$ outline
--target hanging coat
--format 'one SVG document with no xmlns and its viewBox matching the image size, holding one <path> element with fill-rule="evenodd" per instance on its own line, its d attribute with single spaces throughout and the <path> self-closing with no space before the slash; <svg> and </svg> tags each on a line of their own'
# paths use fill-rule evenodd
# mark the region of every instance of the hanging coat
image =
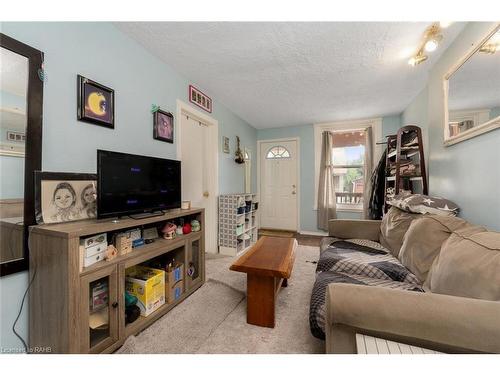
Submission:
<svg viewBox="0 0 500 375">
<path fill-rule="evenodd" d="M 370 195 L 368 211 L 368 218 L 372 220 L 377 220 L 382 218 L 384 205 L 385 183 L 386 162 L 386 158 L 387 150 L 385 150 L 377 166 L 374 170 L 371 176 L 370 183 Z"/>
</svg>

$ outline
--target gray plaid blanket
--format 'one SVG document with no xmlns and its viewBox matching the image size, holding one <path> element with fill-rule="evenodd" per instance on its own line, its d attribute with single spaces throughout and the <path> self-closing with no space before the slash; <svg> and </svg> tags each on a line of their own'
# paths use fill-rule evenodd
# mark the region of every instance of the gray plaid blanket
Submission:
<svg viewBox="0 0 500 375">
<path fill-rule="evenodd" d="M 424 292 L 416 277 L 410 272 L 394 257 L 383 247 L 379 243 L 367 240 L 343 240 L 331 238 L 328 246 L 322 246 L 316 270 L 317 274 L 311 297 L 309 320 L 312 334 L 321 339 L 325 338 L 324 328 L 325 324 L 325 299 L 326 287 L 331 283 L 346 283 L 373 286 L 379 286 L 389 288 Z"/>
</svg>

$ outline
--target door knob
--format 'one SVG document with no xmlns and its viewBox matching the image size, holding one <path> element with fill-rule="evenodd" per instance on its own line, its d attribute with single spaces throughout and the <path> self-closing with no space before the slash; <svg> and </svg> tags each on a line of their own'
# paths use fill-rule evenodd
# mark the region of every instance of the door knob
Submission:
<svg viewBox="0 0 500 375">
<path fill-rule="evenodd" d="M 291 186 L 294 188 L 297 186 L 294 184 Z"/>
<path fill-rule="evenodd" d="M 297 193 L 294 191 L 292 191 L 292 195 L 295 195 Z"/>
<path fill-rule="evenodd" d="M 207 191 L 206 190 L 203 194 L 204 197 L 209 197 L 209 192 Z"/>
<path fill-rule="evenodd" d="M 117 308 L 118 306 L 118 302 L 113 302 L 112 305 L 113 308 Z"/>
</svg>

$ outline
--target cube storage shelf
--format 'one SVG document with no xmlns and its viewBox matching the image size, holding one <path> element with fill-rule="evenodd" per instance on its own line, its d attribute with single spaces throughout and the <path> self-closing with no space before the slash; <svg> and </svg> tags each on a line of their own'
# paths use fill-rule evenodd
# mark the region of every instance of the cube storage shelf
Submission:
<svg viewBox="0 0 500 375">
<path fill-rule="evenodd" d="M 257 218 L 258 202 L 256 198 L 256 194 L 242 194 L 228 194 L 219 196 L 219 235 L 218 240 L 220 253 L 226 255 L 234 256 L 240 254 L 257 242 L 258 236 L 258 227 Z"/>
<path fill-rule="evenodd" d="M 187 210 L 171 210 L 161 216 L 139 219 L 121 219 L 117 222 L 101 220 L 88 220 L 68 223 L 32 226 L 30 230 L 30 277 L 33 281 L 29 293 L 29 346 L 33 348 L 37 347 L 50 348 L 50 353 L 111 353 L 122 345 L 128 336 L 138 333 L 180 303 L 201 286 L 205 280 L 205 270 L 204 209 L 194 209 Z M 125 324 L 125 284 L 126 270 L 131 267 L 149 262 L 160 257 L 175 256 L 176 260 L 184 263 L 184 285 L 183 292 L 179 298 L 171 303 L 166 302 L 147 316 L 141 316 L 129 324 Z M 109 261 L 101 261 L 89 267 L 81 267 L 79 250 L 80 238 L 102 233 L 112 233 L 140 227 L 162 226 L 166 222 L 181 218 L 195 218 L 200 222 L 201 231 L 178 236 L 170 241 L 159 237 L 152 243 L 133 249 L 130 253 L 119 256 Z M 195 272 L 188 276 L 187 269 L 191 265 Z"/>
</svg>

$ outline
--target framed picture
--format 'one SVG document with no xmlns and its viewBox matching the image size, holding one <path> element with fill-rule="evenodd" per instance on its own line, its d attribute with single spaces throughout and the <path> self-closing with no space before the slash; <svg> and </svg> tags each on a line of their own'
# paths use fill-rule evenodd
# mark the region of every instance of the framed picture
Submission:
<svg viewBox="0 0 500 375">
<path fill-rule="evenodd" d="M 189 101 L 194 104 L 201 108 L 210 113 L 212 112 L 212 99 L 202 92 L 193 86 L 191 84 L 189 87 Z"/>
<path fill-rule="evenodd" d="M 78 74 L 77 78 L 78 120 L 81 121 L 95 124 L 114 129 L 114 90 L 82 76 Z"/>
<path fill-rule="evenodd" d="M 96 174 L 69 173 L 49 172 L 35 171 L 35 216 L 37 224 L 41 224 L 58 223 L 79 220 L 96 218 L 97 214 L 96 194 L 97 178 Z"/>
<path fill-rule="evenodd" d="M 163 110 L 158 109 L 154 114 L 153 134 L 153 138 L 162 141 L 170 143 L 174 143 L 174 119 L 173 115 L 169 112 L 161 111 Z"/>
<path fill-rule="evenodd" d="M 230 153 L 229 140 L 229 138 L 224 136 L 223 137 L 223 152 L 226 153 Z"/>
</svg>

